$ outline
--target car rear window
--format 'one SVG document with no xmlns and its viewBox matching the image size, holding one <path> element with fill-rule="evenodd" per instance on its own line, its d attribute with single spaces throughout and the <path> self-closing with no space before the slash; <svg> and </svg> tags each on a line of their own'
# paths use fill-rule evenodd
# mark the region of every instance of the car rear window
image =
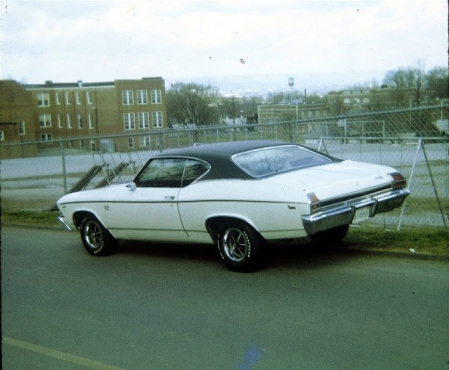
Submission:
<svg viewBox="0 0 449 370">
<path fill-rule="evenodd" d="M 241 168 L 250 175 L 257 178 L 265 177 L 288 171 L 329 163 L 332 159 L 306 148 L 294 145 L 286 145 L 284 146 L 271 147 L 254 150 L 238 154 L 233 157 L 234 162 Z"/>
</svg>

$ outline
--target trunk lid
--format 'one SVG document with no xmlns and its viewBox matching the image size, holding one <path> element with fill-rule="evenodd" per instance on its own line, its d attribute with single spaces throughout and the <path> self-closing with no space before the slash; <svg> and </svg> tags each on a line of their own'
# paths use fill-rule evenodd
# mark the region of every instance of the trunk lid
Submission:
<svg viewBox="0 0 449 370">
<path fill-rule="evenodd" d="M 307 168 L 278 175 L 271 178 L 272 181 L 281 184 L 290 184 L 294 185 L 304 194 L 315 193 L 320 201 L 363 193 L 387 188 L 391 186 L 392 181 L 388 174 L 398 171 L 390 167 L 379 165 L 350 161 L 335 162 L 323 165 Z"/>
</svg>

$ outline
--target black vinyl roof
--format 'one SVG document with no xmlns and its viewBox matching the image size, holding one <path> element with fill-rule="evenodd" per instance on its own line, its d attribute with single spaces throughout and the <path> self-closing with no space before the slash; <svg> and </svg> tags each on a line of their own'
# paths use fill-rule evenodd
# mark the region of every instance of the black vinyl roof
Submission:
<svg viewBox="0 0 449 370">
<path fill-rule="evenodd" d="M 232 156 L 236 154 L 252 150 L 273 146 L 285 145 L 290 143 L 279 141 L 261 140 L 255 141 L 243 141 L 227 142 L 208 144 L 201 144 L 193 146 L 176 149 L 171 149 L 156 155 L 152 158 L 175 157 L 195 158 L 211 164 L 211 170 L 200 180 L 221 179 L 252 179 L 254 178 L 244 171 L 233 162 Z"/>
</svg>

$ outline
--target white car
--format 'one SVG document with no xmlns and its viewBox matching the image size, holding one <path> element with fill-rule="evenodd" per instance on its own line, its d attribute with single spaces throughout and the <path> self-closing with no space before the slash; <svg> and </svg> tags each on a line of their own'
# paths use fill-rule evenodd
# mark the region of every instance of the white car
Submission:
<svg viewBox="0 0 449 370">
<path fill-rule="evenodd" d="M 292 239 L 309 236 L 313 241 L 334 243 L 345 237 L 350 224 L 360 222 L 379 213 L 399 208 L 409 194 L 404 177 L 394 169 L 386 166 L 336 159 L 302 146 L 274 141 L 240 141 L 235 142 L 200 145 L 167 151 L 151 158 L 131 183 L 78 192 L 65 195 L 57 203 L 61 215 L 58 219 L 69 229 L 79 229 L 84 248 L 92 255 L 108 254 L 114 251 L 117 240 L 142 240 L 164 242 L 215 243 L 226 266 L 233 270 L 253 270 L 261 260 L 265 241 Z"/>
</svg>

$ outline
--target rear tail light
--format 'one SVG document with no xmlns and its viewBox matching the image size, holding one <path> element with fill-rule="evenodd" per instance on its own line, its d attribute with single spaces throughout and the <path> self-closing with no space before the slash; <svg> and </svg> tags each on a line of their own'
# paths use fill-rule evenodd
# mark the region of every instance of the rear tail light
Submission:
<svg viewBox="0 0 449 370">
<path fill-rule="evenodd" d="M 306 195 L 310 203 L 310 213 L 315 212 L 320 209 L 320 202 L 318 198 L 315 193 L 310 193 Z"/>
<path fill-rule="evenodd" d="M 394 189 L 398 189 L 406 187 L 407 182 L 405 178 L 398 172 L 394 172 L 387 175 L 391 178 L 392 182 L 393 180 L 392 187 Z"/>
</svg>

